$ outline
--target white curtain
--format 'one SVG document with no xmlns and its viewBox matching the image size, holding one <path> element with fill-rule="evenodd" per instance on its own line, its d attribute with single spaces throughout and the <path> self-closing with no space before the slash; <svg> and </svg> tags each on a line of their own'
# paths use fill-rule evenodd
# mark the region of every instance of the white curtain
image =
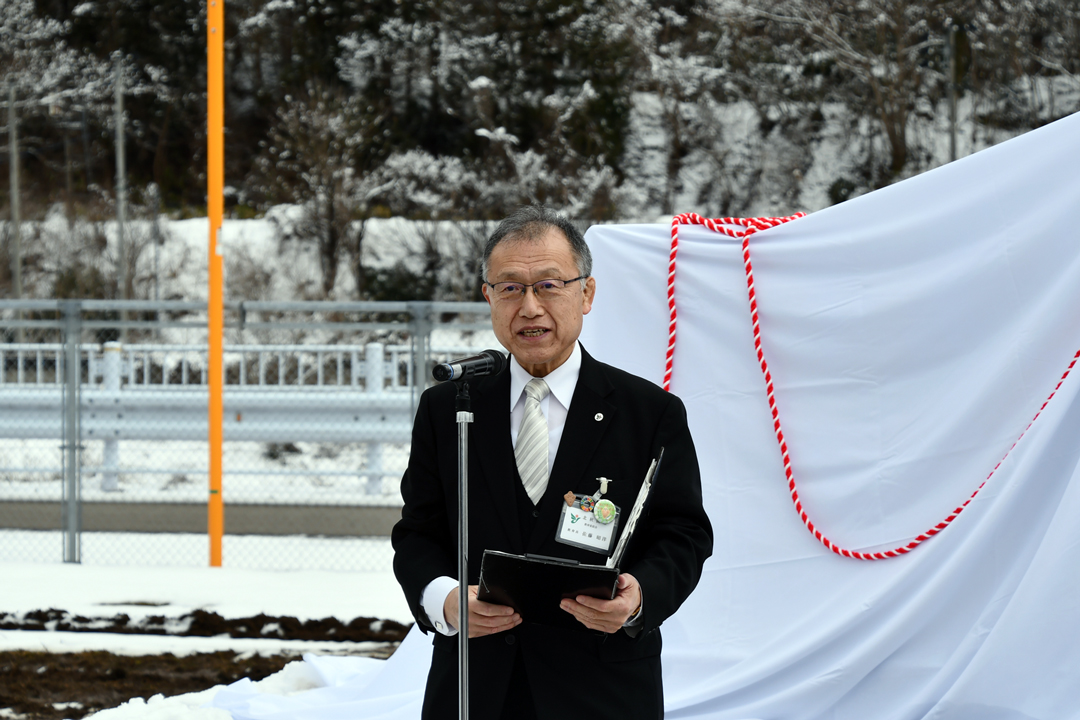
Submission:
<svg viewBox="0 0 1080 720">
<path fill-rule="evenodd" d="M 716 531 L 716 546 L 698 590 L 663 628 L 666 707 L 668 718 L 827 720 L 946 718 L 950 720 L 1055 720 L 1080 716 L 1080 367 L 1070 375 L 1014 449 L 1010 449 L 1054 389 L 1080 346 L 1080 121 L 1080 114 L 931 172 L 751 237 L 750 245 L 761 317 L 762 340 L 802 502 L 815 525 L 838 545 L 859 551 L 901 546 L 950 515 L 1009 454 L 965 511 L 941 533 L 901 558 L 857 561 L 833 554 L 806 531 L 791 502 L 754 347 L 739 242 L 697 226 L 681 228 L 676 278 L 678 329 L 672 388 L 687 404 L 703 475 L 706 506 Z M 667 225 L 592 227 L 587 236 L 596 260 L 597 299 L 581 340 L 594 356 L 661 383 L 668 335 L 667 281 L 670 229 Z M 414 633 L 395 657 L 300 696 L 270 698 L 257 713 L 240 687 L 218 701 L 237 718 L 271 718 L 275 700 L 288 700 L 311 712 L 288 717 L 418 717 L 429 640 Z M 312 660 L 331 675 L 334 659 Z"/>
</svg>

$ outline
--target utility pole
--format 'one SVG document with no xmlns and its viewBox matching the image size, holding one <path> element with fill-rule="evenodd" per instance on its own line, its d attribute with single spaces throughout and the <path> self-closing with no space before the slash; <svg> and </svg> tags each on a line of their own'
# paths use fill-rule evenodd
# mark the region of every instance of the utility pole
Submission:
<svg viewBox="0 0 1080 720">
<path fill-rule="evenodd" d="M 208 527 L 211 567 L 221 567 L 224 527 L 224 509 L 222 481 L 223 469 L 223 396 L 224 382 L 223 349 L 223 261 L 220 234 L 223 220 L 224 182 L 224 0 L 209 0 L 207 10 L 207 190 L 209 230 L 208 255 L 208 371 L 207 382 L 209 393 L 208 410 L 209 474 Z"/>
<path fill-rule="evenodd" d="M 949 76 L 948 81 L 949 115 L 950 162 L 956 161 L 957 157 L 956 126 L 957 122 L 956 94 L 957 54 L 956 42 L 957 25 L 951 21 L 948 26 L 948 34 Z"/>
<path fill-rule="evenodd" d="M 115 106 L 117 187 L 116 192 L 118 236 L 118 252 L 120 271 L 120 299 L 128 300 L 129 274 L 125 231 L 126 219 L 126 203 L 127 197 L 125 157 L 122 56 L 117 52 L 115 67 Z M 126 320 L 126 310 L 121 318 Z"/>
<path fill-rule="evenodd" d="M 160 255 L 162 239 L 160 229 L 161 195 L 159 186 L 155 183 L 150 184 L 153 195 L 152 200 L 154 211 L 152 225 L 152 239 L 154 247 L 153 260 L 154 298 L 155 303 L 160 301 Z M 158 327 L 154 332 L 159 341 L 161 331 Z M 159 309 L 157 316 L 160 321 L 161 314 Z"/>
<path fill-rule="evenodd" d="M 16 92 L 14 83 L 8 82 L 9 167 L 11 220 L 13 228 L 11 259 L 11 269 L 13 281 L 13 294 L 16 299 L 22 299 L 22 277 L 21 268 L 22 262 L 19 157 L 16 100 Z"/>
<path fill-rule="evenodd" d="M 154 298 L 155 302 L 160 301 L 160 260 L 161 234 L 159 225 L 162 200 L 159 186 L 155 183 L 150 183 L 151 197 L 151 202 L 153 206 L 152 239 L 154 247 L 153 264 L 154 288 Z"/>
<path fill-rule="evenodd" d="M 127 197 L 125 157 L 122 56 L 118 51 L 115 57 L 115 83 L 116 168 L 117 178 L 116 198 L 117 206 L 118 263 L 120 270 L 119 289 L 120 300 L 128 300 L 129 270 L 125 229 L 126 221 L 126 203 Z M 120 314 L 121 327 L 120 332 L 120 341 L 126 344 L 127 328 L 122 324 L 127 322 L 127 309 L 121 309 Z"/>
</svg>

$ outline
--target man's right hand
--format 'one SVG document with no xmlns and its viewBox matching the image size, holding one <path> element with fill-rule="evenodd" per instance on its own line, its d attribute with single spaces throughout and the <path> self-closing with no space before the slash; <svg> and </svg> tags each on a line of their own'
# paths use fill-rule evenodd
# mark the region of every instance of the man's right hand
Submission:
<svg viewBox="0 0 1080 720">
<path fill-rule="evenodd" d="M 470 638 L 485 636 L 511 629 L 521 623 L 521 617 L 511 607 L 478 601 L 478 585 L 470 585 L 468 589 L 469 598 L 468 603 L 469 607 L 468 626 Z M 460 629 L 459 618 L 459 590 L 455 589 L 447 595 L 443 605 L 444 617 L 452 627 Z"/>
</svg>

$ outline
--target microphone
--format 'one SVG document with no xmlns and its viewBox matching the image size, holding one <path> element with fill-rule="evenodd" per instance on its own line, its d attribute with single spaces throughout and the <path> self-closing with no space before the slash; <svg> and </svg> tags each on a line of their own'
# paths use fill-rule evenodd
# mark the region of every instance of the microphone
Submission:
<svg viewBox="0 0 1080 720">
<path fill-rule="evenodd" d="M 476 377 L 500 373 L 506 364 L 506 358 L 500 351 L 489 349 L 478 355 L 435 365 L 432 371 L 433 378 L 438 381 L 458 380 L 472 377 Z"/>
</svg>

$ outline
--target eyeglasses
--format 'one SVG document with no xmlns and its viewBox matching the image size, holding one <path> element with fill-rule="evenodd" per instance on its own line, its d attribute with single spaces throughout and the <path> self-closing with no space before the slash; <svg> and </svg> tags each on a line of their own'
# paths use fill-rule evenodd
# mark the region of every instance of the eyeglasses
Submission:
<svg viewBox="0 0 1080 720">
<path fill-rule="evenodd" d="M 536 298 L 541 301 L 558 299 L 567 295 L 567 286 L 577 281 L 585 279 L 589 276 L 580 276 L 569 280 L 553 279 L 547 279 L 528 284 L 517 282 L 484 283 L 492 290 L 492 297 L 494 301 L 513 302 L 519 301 L 524 298 L 527 288 L 531 287 Z"/>
</svg>

